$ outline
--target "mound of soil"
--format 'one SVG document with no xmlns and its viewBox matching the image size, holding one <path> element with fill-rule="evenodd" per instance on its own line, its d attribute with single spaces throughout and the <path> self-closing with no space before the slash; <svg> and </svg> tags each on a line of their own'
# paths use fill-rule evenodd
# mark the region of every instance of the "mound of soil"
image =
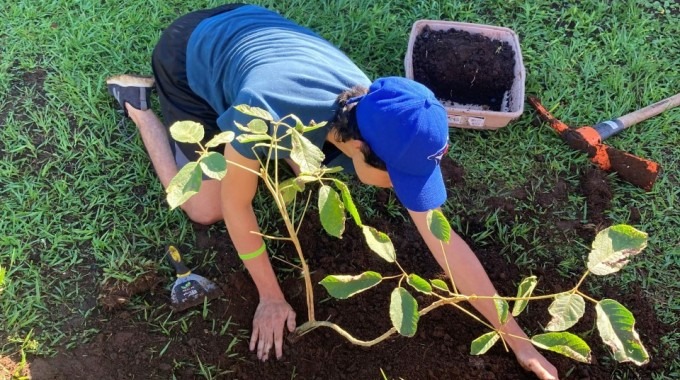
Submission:
<svg viewBox="0 0 680 380">
<path fill-rule="evenodd" d="M 440 100 L 464 104 L 486 105 L 491 111 L 500 111 L 506 91 L 511 89 L 514 79 L 515 54 L 510 44 L 489 38 L 480 34 L 472 34 L 466 31 L 452 29 L 435 31 L 426 26 L 416 38 L 413 48 L 413 65 L 414 79 L 430 88 Z"/>
</svg>

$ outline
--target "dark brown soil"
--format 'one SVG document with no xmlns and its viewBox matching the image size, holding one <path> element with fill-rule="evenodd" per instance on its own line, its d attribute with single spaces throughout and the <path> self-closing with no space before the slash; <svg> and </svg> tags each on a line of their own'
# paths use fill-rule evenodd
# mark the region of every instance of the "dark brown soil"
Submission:
<svg viewBox="0 0 680 380">
<path fill-rule="evenodd" d="M 482 35 L 454 29 L 435 31 L 426 26 L 416 38 L 413 49 L 413 65 L 414 79 L 430 88 L 439 99 L 464 104 L 488 106 L 490 110 L 500 111 L 504 93 L 510 90 L 514 80 L 514 51 L 508 43 L 490 39 Z"/>
<path fill-rule="evenodd" d="M 257 302 L 257 290 L 239 262 L 222 226 L 210 228 L 195 226 L 197 249 L 222 252 L 214 263 L 201 265 L 196 272 L 213 280 L 222 288 L 226 296 L 211 302 L 206 318 L 198 311 L 189 317 L 185 332 L 176 327 L 167 335 L 158 327 L 142 320 L 142 312 L 123 302 L 100 306 L 92 316 L 100 332 L 89 342 L 71 350 L 63 349 L 53 358 L 31 358 L 30 370 L 34 379 L 190 379 L 201 378 L 198 363 L 224 373 L 219 379 L 383 379 L 382 371 L 388 379 L 533 379 L 499 344 L 483 356 L 469 356 L 470 342 L 488 330 L 454 308 L 439 308 L 423 317 L 414 338 L 395 337 L 370 348 L 354 347 L 332 330 L 322 328 L 312 331 L 295 343 L 285 342 L 283 359 L 260 363 L 248 349 L 249 328 Z M 318 283 L 326 274 L 357 274 L 370 269 L 386 275 L 398 273 L 397 269 L 370 252 L 359 229 L 349 223 L 343 239 L 333 238 L 322 232 L 318 218 L 310 212 L 300 234 L 315 284 L 316 318 L 335 322 L 360 339 L 373 339 L 390 328 L 388 305 L 393 283 L 388 282 L 347 300 L 332 300 Z M 545 208 L 559 207 L 570 193 L 582 194 L 588 201 L 588 222 L 554 219 L 553 213 L 529 214 L 516 210 L 514 203 L 527 197 L 527 190 L 520 188 L 507 197 L 489 199 L 490 214 L 499 210 L 501 222 L 510 224 L 523 218 L 542 218 L 546 225 L 557 225 L 556 239 L 575 238 L 574 232 L 588 241 L 594 237 L 596 230 L 610 224 L 605 215 L 611 198 L 607 177 L 597 170 L 585 172 L 579 188 L 572 188 L 564 180 L 557 180 L 550 190 L 541 193 L 537 200 Z M 472 227 L 463 237 L 471 243 L 501 295 L 514 295 L 516 284 L 525 276 L 536 274 L 539 278 L 538 293 L 563 291 L 574 286 L 577 278 L 564 279 L 556 270 L 558 262 L 545 263 L 532 273 L 509 262 L 498 253 L 504 248 L 501 242 L 476 248 L 470 239 L 488 215 L 462 215 L 463 223 Z M 379 190 L 371 204 L 361 206 L 378 210 L 378 215 L 363 222 L 390 234 L 403 267 L 426 278 L 441 278 L 442 274 L 415 230 L 403 216 L 386 209 L 393 199 L 391 191 Z M 591 308 L 573 330 L 587 340 L 593 350 L 594 364 L 581 364 L 552 353 L 545 354 L 558 368 L 563 379 L 609 379 L 614 370 L 628 370 L 642 378 L 650 378 L 651 371 L 662 363 L 655 361 L 644 367 L 613 363 L 607 350 L 593 332 L 594 312 Z M 660 345 L 660 338 L 671 329 L 657 320 L 652 307 L 639 288 L 632 288 L 625 295 L 606 287 L 601 290 L 603 296 L 616 299 L 630 309 L 637 318 L 636 327 L 648 348 Z M 149 275 L 126 291 L 119 286 L 102 288 L 104 301 L 112 294 L 126 299 L 141 289 L 148 290 L 135 296 L 154 307 L 169 313 L 169 293 L 157 289 L 167 289 L 173 278 L 169 277 L 152 293 L 157 277 Z M 287 298 L 297 313 L 299 324 L 306 320 L 304 285 L 298 275 L 284 275 L 290 267 L 278 260 L 273 260 Z M 541 326 L 548 322 L 547 302 L 539 302 L 532 305 L 518 320 L 530 335 L 541 332 Z M 448 159 L 442 163 L 451 193 L 466 187 L 464 168 Z M 293 263 L 296 257 L 291 245 L 282 245 L 277 255 Z M 228 319 L 231 325 L 222 335 L 218 330 Z M 421 307 L 433 299 L 417 296 Z"/>
</svg>

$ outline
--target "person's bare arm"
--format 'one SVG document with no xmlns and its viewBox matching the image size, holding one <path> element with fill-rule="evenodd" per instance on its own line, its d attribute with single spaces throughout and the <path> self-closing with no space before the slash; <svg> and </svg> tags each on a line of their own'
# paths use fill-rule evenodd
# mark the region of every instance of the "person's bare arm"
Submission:
<svg viewBox="0 0 680 380">
<path fill-rule="evenodd" d="M 236 249 L 241 255 L 256 251 L 262 246 L 263 240 L 259 233 L 259 228 L 252 204 L 257 188 L 259 177 L 254 173 L 237 165 L 239 165 L 259 173 L 260 166 L 258 161 L 245 158 L 236 151 L 231 145 L 227 144 L 225 151 L 225 156 L 227 160 L 235 164 L 228 165 L 228 171 L 222 182 L 222 211 L 227 230 Z M 282 353 L 283 331 L 284 325 L 292 332 L 295 327 L 295 313 L 286 301 L 274 272 L 267 252 L 248 260 L 244 260 L 244 264 L 255 284 L 259 294 L 259 304 L 253 320 L 253 330 L 250 343 L 250 350 L 257 348 L 257 355 L 259 360 L 267 360 L 271 348 L 275 348 L 277 358 L 281 357 Z"/>
<path fill-rule="evenodd" d="M 466 295 L 489 296 L 494 296 L 496 291 L 485 270 L 474 253 L 461 237 L 452 230 L 450 242 L 444 245 L 443 249 L 440 241 L 429 231 L 426 218 L 428 212 L 416 212 L 408 210 L 417 228 L 434 257 L 447 275 L 453 278 L 459 292 Z M 515 354 L 519 362 L 524 368 L 533 372 L 541 379 L 557 379 L 557 369 L 544 358 L 528 340 L 527 336 L 511 316 L 502 327 L 494 303 L 491 299 L 478 299 L 470 302 L 473 307 L 478 311 L 495 327 L 513 336 L 503 335 L 508 344 Z"/>
</svg>

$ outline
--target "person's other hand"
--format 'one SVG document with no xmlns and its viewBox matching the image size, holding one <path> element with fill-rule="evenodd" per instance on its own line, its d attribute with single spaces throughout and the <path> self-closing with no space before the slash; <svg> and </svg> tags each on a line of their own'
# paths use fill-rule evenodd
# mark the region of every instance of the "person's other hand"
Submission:
<svg viewBox="0 0 680 380">
<path fill-rule="evenodd" d="M 551 363 L 532 346 L 530 346 L 531 348 L 516 353 L 516 357 L 520 365 L 525 369 L 534 373 L 540 380 L 555 380 L 559 379 L 557 370 Z"/>
<path fill-rule="evenodd" d="M 261 300 L 256 310 L 253 320 L 253 329 L 249 347 L 251 352 L 257 349 L 257 356 L 259 360 L 266 361 L 269 357 L 270 351 L 274 346 L 277 359 L 281 358 L 283 341 L 284 327 L 285 325 L 291 333 L 296 328 L 295 313 L 291 307 L 284 299 L 279 300 Z"/>
</svg>

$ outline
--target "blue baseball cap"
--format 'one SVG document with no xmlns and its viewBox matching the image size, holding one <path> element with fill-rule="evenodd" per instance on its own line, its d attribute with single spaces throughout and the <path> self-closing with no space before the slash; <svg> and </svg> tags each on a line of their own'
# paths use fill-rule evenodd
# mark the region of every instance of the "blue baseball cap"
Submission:
<svg viewBox="0 0 680 380">
<path fill-rule="evenodd" d="M 386 77 L 375 80 L 368 89 L 368 93 L 357 100 L 356 111 L 358 127 L 365 141 L 380 159 L 384 161 L 395 192 L 401 203 L 410 210 L 422 212 L 437 208 L 446 201 L 446 191 L 439 163 L 448 150 L 448 123 L 445 109 L 432 92 L 425 86 L 412 80 L 400 77 Z"/>
</svg>

